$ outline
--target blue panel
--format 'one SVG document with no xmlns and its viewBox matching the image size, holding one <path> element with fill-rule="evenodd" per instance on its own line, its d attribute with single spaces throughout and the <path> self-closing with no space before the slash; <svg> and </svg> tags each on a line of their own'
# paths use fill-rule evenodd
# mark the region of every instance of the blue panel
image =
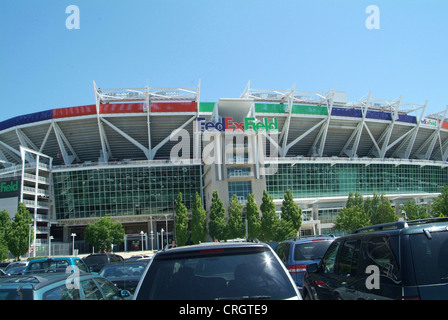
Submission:
<svg viewBox="0 0 448 320">
<path fill-rule="evenodd" d="M 4 130 L 15 126 L 36 122 L 48 120 L 51 120 L 53 115 L 53 110 L 46 110 L 48 111 L 44 111 L 25 115 L 19 116 L 0 122 L 0 130 Z"/>
<path fill-rule="evenodd" d="M 343 108 L 337 107 L 333 107 L 331 112 L 332 116 L 354 117 L 362 118 L 362 111 L 359 109 Z"/>
</svg>

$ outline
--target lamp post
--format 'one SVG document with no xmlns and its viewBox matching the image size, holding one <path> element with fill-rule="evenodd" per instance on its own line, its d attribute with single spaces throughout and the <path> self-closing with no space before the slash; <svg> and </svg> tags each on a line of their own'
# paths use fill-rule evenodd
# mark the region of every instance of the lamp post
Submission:
<svg viewBox="0 0 448 320">
<path fill-rule="evenodd" d="M 143 240 L 144 232 L 142 231 L 140 231 L 141 239 L 142 253 L 143 255 L 144 249 Z"/>
<path fill-rule="evenodd" d="M 77 237 L 76 233 L 71 233 L 72 241 L 72 254 L 74 257 L 74 242 L 76 235 Z"/>
<path fill-rule="evenodd" d="M 53 236 L 49 236 L 49 256 L 50 258 L 52 253 L 51 246 L 51 240 L 55 239 L 54 238 Z"/>
<path fill-rule="evenodd" d="M 29 236 L 28 241 L 29 239 L 28 244 L 28 257 L 32 256 L 31 255 L 30 248 L 31 250 L 31 230 L 32 224 L 29 224 Z"/>
<path fill-rule="evenodd" d="M 163 236 L 164 230 L 162 227 L 161 232 L 161 247 L 162 251 L 164 247 L 163 244 Z"/>
<path fill-rule="evenodd" d="M 153 243 L 154 239 L 154 235 L 153 230 L 150 231 L 151 241 L 151 250 L 154 250 Z"/>
</svg>

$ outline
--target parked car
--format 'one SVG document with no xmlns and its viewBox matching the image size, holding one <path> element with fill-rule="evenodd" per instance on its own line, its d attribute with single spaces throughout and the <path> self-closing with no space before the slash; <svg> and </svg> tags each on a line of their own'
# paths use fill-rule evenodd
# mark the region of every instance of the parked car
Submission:
<svg viewBox="0 0 448 320">
<path fill-rule="evenodd" d="M 360 229 L 349 235 L 336 239 L 326 252 L 320 264 L 309 264 L 304 280 L 303 294 L 305 299 L 398 299 L 402 300 L 415 299 L 435 299 L 448 300 L 448 218 L 438 218 L 377 225 Z"/>
<path fill-rule="evenodd" d="M 86 264 L 91 272 L 98 272 L 105 266 L 111 263 L 122 262 L 124 261 L 123 257 L 119 255 L 111 253 L 100 253 L 96 254 L 91 254 L 87 256 L 83 259 Z"/>
<path fill-rule="evenodd" d="M 267 244 L 255 243 L 235 242 L 231 243 L 210 243 L 174 248 L 156 253 L 147 267 L 134 294 L 134 300 L 156 300 L 160 299 L 175 300 L 268 299 L 301 299 L 300 294 L 290 275 L 273 250 Z"/>
<path fill-rule="evenodd" d="M 280 243 L 275 250 L 281 260 L 285 265 L 287 269 L 290 273 L 294 281 L 301 291 L 302 288 L 304 275 L 306 271 L 306 266 L 311 263 L 318 263 L 327 249 L 335 238 L 332 236 L 305 236 L 307 237 L 293 238 Z"/>
<path fill-rule="evenodd" d="M 8 270 L 12 269 L 10 268 L 22 267 L 26 267 L 28 263 L 29 262 L 23 261 L 16 261 L 8 264 L 3 270 L 7 273 L 8 273 Z"/>
<path fill-rule="evenodd" d="M 35 275 L 28 275 L 0 278 L 0 300 L 122 300 L 131 297 L 129 291 L 120 290 L 108 280 L 101 276 L 88 273 L 81 272 L 76 279 L 71 279 L 69 275 L 60 273 L 47 273 Z"/>
<path fill-rule="evenodd" d="M 139 282 L 148 263 L 149 262 L 143 261 L 126 261 L 122 263 L 115 263 L 106 265 L 99 273 L 99 275 L 103 276 L 109 280 L 116 285 L 119 289 L 128 290 L 132 294 L 134 293 L 137 286 Z"/>
<path fill-rule="evenodd" d="M 25 270 L 26 270 L 26 266 L 22 265 L 18 265 L 14 267 L 12 267 L 7 269 L 7 271 L 4 271 L 6 275 L 10 276 L 13 275 L 20 275 L 24 274 Z"/>
<path fill-rule="evenodd" d="M 45 258 L 30 260 L 25 270 L 25 274 L 37 273 L 56 272 L 66 272 L 69 266 L 73 266 L 78 267 L 80 271 L 89 272 L 89 269 L 85 263 L 81 258 L 77 257 L 68 256 L 66 257 L 61 257 Z"/>
</svg>

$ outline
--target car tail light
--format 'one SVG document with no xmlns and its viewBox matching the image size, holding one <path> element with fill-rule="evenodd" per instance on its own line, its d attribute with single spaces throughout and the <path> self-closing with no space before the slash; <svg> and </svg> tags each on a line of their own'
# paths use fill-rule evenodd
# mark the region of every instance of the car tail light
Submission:
<svg viewBox="0 0 448 320">
<path fill-rule="evenodd" d="M 325 282 L 323 281 L 315 280 L 315 284 L 318 286 L 323 287 L 325 286 Z"/>
<path fill-rule="evenodd" d="M 323 241 L 326 239 L 320 238 L 316 238 L 318 239 L 313 239 L 311 240 L 312 242 L 317 241 Z"/>
<path fill-rule="evenodd" d="M 287 267 L 288 271 L 291 273 L 295 273 L 306 272 L 306 265 L 302 264 L 298 265 L 292 265 Z"/>
</svg>

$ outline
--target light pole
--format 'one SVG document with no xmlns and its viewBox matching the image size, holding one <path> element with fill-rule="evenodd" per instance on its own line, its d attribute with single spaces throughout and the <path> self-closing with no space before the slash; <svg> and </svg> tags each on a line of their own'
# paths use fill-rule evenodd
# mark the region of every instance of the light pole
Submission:
<svg viewBox="0 0 448 320">
<path fill-rule="evenodd" d="M 72 241 L 72 254 L 74 257 L 74 242 L 76 235 L 77 237 L 76 233 L 71 233 Z"/>
<path fill-rule="evenodd" d="M 150 231 L 151 241 L 151 250 L 154 250 L 153 243 L 154 239 L 154 235 L 153 230 Z"/>
<path fill-rule="evenodd" d="M 143 240 L 144 232 L 142 231 L 140 231 L 141 239 L 142 250 L 142 254 L 143 256 L 144 249 Z"/>
<path fill-rule="evenodd" d="M 49 256 L 50 258 L 52 253 L 51 248 L 51 240 L 55 239 L 54 238 L 53 236 L 49 236 Z"/>
<path fill-rule="evenodd" d="M 163 242 L 163 236 L 164 230 L 162 227 L 161 232 L 161 249 L 163 250 L 164 247 Z"/>
<path fill-rule="evenodd" d="M 30 248 L 31 250 L 31 228 L 32 224 L 29 224 L 29 234 L 28 249 L 28 257 L 32 256 L 31 255 Z"/>
</svg>

